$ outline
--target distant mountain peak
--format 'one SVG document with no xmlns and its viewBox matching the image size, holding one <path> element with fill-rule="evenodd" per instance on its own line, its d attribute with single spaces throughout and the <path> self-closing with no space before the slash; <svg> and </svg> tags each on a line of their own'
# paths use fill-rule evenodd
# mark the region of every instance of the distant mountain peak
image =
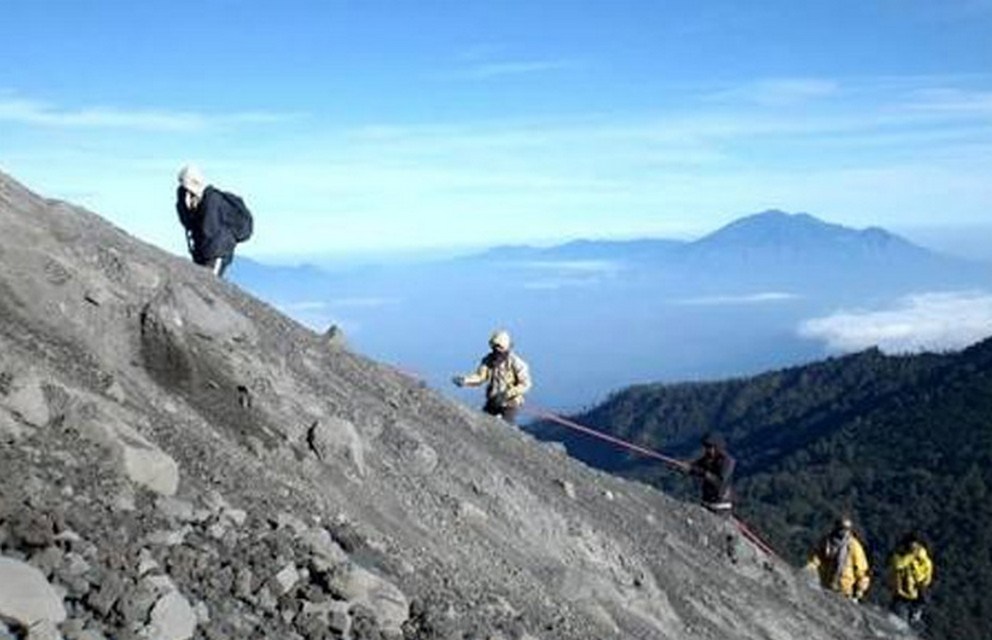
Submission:
<svg viewBox="0 0 992 640">
<path fill-rule="evenodd" d="M 791 213 L 776 209 L 772 209 L 744 216 L 733 221 L 710 235 L 715 235 L 733 229 L 807 229 L 811 228 L 820 229 L 845 229 L 840 225 L 826 222 L 810 214 L 803 212 Z"/>
<path fill-rule="evenodd" d="M 806 212 L 798 212 L 792 213 L 777 209 L 768 209 L 764 211 L 742 217 L 740 220 L 757 219 L 788 219 L 811 220 L 821 222 L 819 219 Z"/>
<path fill-rule="evenodd" d="M 737 250 L 774 249 L 810 255 L 815 254 L 830 254 L 835 252 L 868 254 L 880 252 L 910 254 L 918 256 L 929 254 L 927 250 L 879 227 L 870 227 L 860 230 L 839 224 L 827 222 L 807 213 L 789 213 L 773 209 L 740 218 L 693 243 L 695 249 L 728 251 Z"/>
</svg>

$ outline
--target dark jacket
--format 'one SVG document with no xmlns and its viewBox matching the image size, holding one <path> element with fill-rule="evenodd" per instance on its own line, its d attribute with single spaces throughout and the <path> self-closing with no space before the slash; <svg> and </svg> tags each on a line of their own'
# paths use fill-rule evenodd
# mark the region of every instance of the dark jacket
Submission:
<svg viewBox="0 0 992 640">
<path fill-rule="evenodd" d="M 712 456 L 704 455 L 692 462 L 690 466 L 690 474 L 702 477 L 702 502 L 707 505 L 714 505 L 732 502 L 731 480 L 736 461 L 724 451 L 717 449 Z"/>
<path fill-rule="evenodd" d="M 211 186 L 207 186 L 199 203 L 195 210 L 190 210 L 186 207 L 183 187 L 177 189 L 177 213 L 187 232 L 189 250 L 194 263 L 206 265 L 217 259 L 233 255 L 237 242 L 231 230 L 224 222 L 232 213 L 233 207 L 221 192 Z"/>
</svg>

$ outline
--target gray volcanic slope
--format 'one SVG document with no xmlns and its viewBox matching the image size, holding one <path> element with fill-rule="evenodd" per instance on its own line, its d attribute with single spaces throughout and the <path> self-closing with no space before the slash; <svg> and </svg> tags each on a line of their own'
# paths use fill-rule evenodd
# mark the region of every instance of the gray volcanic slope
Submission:
<svg viewBox="0 0 992 640">
<path fill-rule="evenodd" d="M 647 488 L 593 471 L 553 448 L 442 396 L 301 326 L 202 269 L 135 240 L 88 211 L 37 196 L 0 173 L 0 638 L 409 638 L 543 639 L 594 638 L 827 640 L 902 637 L 883 616 L 808 587 L 804 578 L 742 542 L 734 559 L 727 554 L 727 526 L 699 508 Z"/>
</svg>

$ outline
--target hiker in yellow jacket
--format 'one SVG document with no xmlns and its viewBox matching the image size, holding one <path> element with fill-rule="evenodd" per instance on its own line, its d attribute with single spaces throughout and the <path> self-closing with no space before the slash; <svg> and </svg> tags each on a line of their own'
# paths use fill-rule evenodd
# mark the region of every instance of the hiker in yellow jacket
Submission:
<svg viewBox="0 0 992 640">
<path fill-rule="evenodd" d="M 844 515 L 836 521 L 833 530 L 820 541 L 809 559 L 806 568 L 817 573 L 822 587 L 838 593 L 859 602 L 865 596 L 870 584 L 869 566 L 864 547 L 852 530 L 852 520 Z"/>
<path fill-rule="evenodd" d="M 502 417 L 506 422 L 515 423 L 517 413 L 524 400 L 524 394 L 532 387 L 528 364 L 513 351 L 510 335 L 506 330 L 497 330 L 491 336 L 489 342 L 491 352 L 485 356 L 474 374 L 453 376 L 452 382 L 458 386 L 479 386 L 486 384 L 486 402 L 483 411 L 491 415 Z"/>
<path fill-rule="evenodd" d="M 889 581 L 893 596 L 891 610 L 917 631 L 922 631 L 923 623 L 922 618 L 923 610 L 933 578 L 933 563 L 927 550 L 919 536 L 914 533 L 908 533 L 900 541 L 889 560 Z"/>
</svg>

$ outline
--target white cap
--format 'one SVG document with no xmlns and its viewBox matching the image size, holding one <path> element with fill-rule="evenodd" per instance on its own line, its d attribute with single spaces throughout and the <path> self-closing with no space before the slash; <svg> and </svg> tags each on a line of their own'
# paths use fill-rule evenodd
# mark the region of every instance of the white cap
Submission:
<svg viewBox="0 0 992 640">
<path fill-rule="evenodd" d="M 490 346 L 498 346 L 505 350 L 509 350 L 511 343 L 511 339 L 510 334 L 505 330 L 501 329 L 494 332 L 489 339 Z"/>
<path fill-rule="evenodd" d="M 205 179 L 199 168 L 192 164 L 187 164 L 180 169 L 178 176 L 178 180 L 180 185 L 198 197 L 201 197 L 206 185 Z"/>
</svg>

